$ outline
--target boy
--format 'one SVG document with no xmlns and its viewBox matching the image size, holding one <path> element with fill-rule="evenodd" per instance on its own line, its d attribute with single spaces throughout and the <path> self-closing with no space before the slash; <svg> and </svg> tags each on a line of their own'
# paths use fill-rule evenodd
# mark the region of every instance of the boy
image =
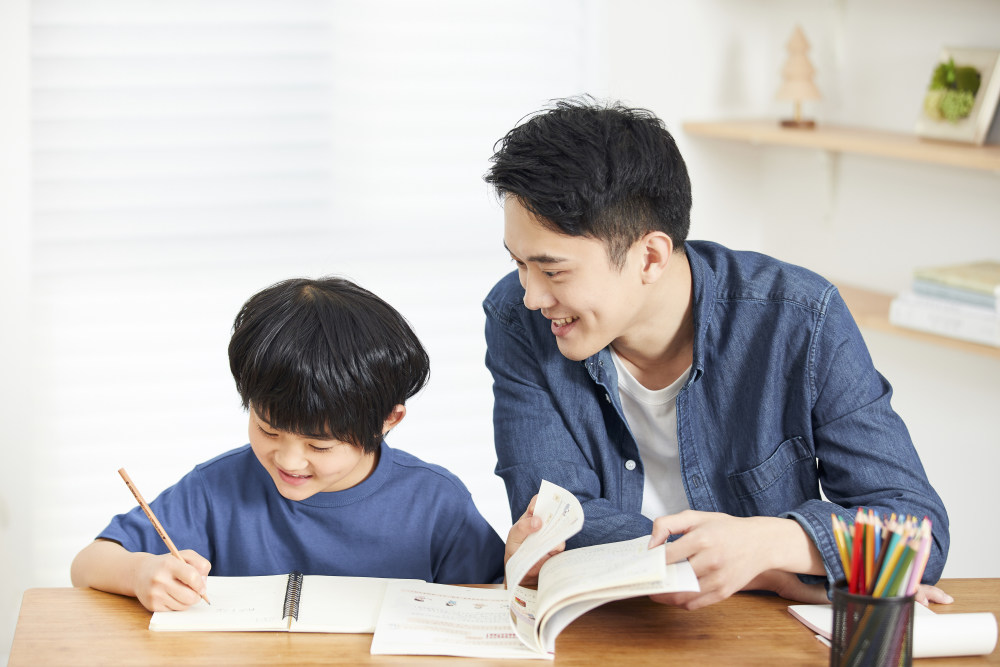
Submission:
<svg viewBox="0 0 1000 667">
<path fill-rule="evenodd" d="M 478 512 L 468 491 L 453 474 L 385 444 L 384 436 L 406 416 L 405 401 L 423 387 L 429 374 L 429 358 L 405 319 L 383 300 L 345 279 L 286 279 L 249 298 L 236 317 L 229 349 L 230 366 L 244 407 L 249 413 L 249 443 L 199 465 L 150 504 L 186 562 L 173 558 L 139 507 L 115 518 L 96 540 L 76 555 L 71 570 L 73 584 L 137 597 L 148 610 L 181 610 L 199 601 L 208 572 L 222 576 L 274 575 L 297 570 L 305 574 L 413 578 L 444 583 L 488 583 L 502 579 L 504 543 Z"/>
<path fill-rule="evenodd" d="M 891 386 L 874 368 L 860 332 L 835 287 L 816 274 L 757 253 L 733 251 L 714 243 L 687 240 L 692 193 L 684 161 L 662 122 L 649 111 L 577 100 L 561 102 L 510 131 L 501 141 L 486 179 L 504 200 L 504 244 L 517 268 L 485 297 L 487 365 L 494 376 L 496 471 L 505 481 L 513 517 L 521 516 L 508 537 L 508 554 L 538 525 L 528 506 L 543 477 L 571 491 L 582 501 L 587 521 L 568 546 L 576 547 L 652 534 L 651 546 L 673 538 L 666 551 L 671 562 L 687 558 L 699 577 L 701 592 L 663 596 L 658 600 L 697 609 L 744 589 L 767 589 L 803 601 L 826 601 L 825 586 L 844 576 L 831 526 L 831 513 L 852 520 L 857 506 L 932 518 L 934 541 L 923 580 L 932 583 L 941 575 L 950 542 L 945 507 L 927 479 L 904 423 L 890 406 Z M 948 601 L 943 591 L 924 586 L 917 598 Z"/>
</svg>

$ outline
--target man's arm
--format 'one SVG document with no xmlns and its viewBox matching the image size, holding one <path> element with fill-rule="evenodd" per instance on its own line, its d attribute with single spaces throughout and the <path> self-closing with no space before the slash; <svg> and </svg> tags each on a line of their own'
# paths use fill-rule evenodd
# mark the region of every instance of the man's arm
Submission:
<svg viewBox="0 0 1000 667">
<path fill-rule="evenodd" d="M 513 521 L 523 514 L 544 478 L 573 493 L 581 503 L 585 514 L 584 529 L 570 540 L 571 548 L 633 538 L 651 533 L 652 522 L 637 511 L 624 511 L 604 497 L 614 491 L 600 473 L 597 460 L 617 456 L 595 402 L 599 387 L 587 376 L 580 363 L 564 359 L 554 347 L 546 352 L 559 356 L 544 362 L 579 374 L 575 380 L 562 380 L 573 385 L 566 389 L 574 396 L 554 396 L 551 376 L 547 376 L 539 359 L 540 345 L 524 323 L 489 300 L 485 303 L 487 352 L 485 361 L 494 379 L 494 434 L 498 463 L 495 471 L 505 482 Z M 572 404 L 577 411 L 573 414 L 564 414 L 563 405 Z"/>
<path fill-rule="evenodd" d="M 781 516 L 797 520 L 820 550 L 831 582 L 844 576 L 831 526 L 831 512 L 852 522 L 858 507 L 875 510 L 887 518 L 892 513 L 930 519 L 933 525 L 931 550 L 924 576 L 924 582 L 933 583 L 941 576 L 949 546 L 949 521 L 944 505 L 928 479 L 905 424 L 891 406 L 892 386 L 875 368 L 859 329 L 839 294 L 834 290 L 814 333 L 809 366 L 812 401 L 813 440 L 822 490 L 829 502 L 810 500 L 786 511 Z"/>
<path fill-rule="evenodd" d="M 210 563 L 196 552 L 189 550 L 180 551 L 184 562 L 169 554 L 155 555 L 142 552 L 130 552 L 115 542 L 99 539 L 84 548 L 75 558 L 71 566 L 71 579 L 74 586 L 87 587 L 113 593 L 135 597 L 150 611 L 181 610 L 195 604 L 206 591 L 205 579 L 210 569 Z"/>
</svg>

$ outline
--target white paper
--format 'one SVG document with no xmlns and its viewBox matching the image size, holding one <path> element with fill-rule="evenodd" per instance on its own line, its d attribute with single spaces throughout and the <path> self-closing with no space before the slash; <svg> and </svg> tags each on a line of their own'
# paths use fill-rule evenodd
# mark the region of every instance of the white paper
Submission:
<svg viewBox="0 0 1000 667">
<path fill-rule="evenodd" d="M 998 628 L 996 616 L 989 612 L 936 614 L 922 604 L 915 603 L 913 638 L 913 658 L 948 657 L 968 655 L 984 655 L 992 653 L 997 644 Z M 831 639 L 833 620 L 832 605 L 791 605 L 787 608 L 791 614 L 810 629 L 827 639 Z"/>
</svg>

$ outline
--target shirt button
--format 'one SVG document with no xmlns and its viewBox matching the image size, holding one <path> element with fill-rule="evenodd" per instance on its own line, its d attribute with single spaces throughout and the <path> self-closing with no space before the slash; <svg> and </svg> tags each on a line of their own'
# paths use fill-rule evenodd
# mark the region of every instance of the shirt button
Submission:
<svg viewBox="0 0 1000 667">
<path fill-rule="evenodd" d="M 612 402 L 609 394 L 606 394 L 605 397 L 606 401 L 610 404 Z"/>
<path fill-rule="evenodd" d="M 627 460 L 624 465 L 627 470 L 631 471 L 635 469 L 636 467 L 636 462 L 633 460 Z"/>
<path fill-rule="evenodd" d="M 696 475 L 691 478 L 691 483 L 693 488 L 698 488 L 700 485 L 701 479 L 700 481 L 700 476 Z"/>
</svg>

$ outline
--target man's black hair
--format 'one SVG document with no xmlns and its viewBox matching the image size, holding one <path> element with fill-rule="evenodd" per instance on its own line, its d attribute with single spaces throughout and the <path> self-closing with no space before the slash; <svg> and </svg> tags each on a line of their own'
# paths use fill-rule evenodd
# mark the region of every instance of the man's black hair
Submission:
<svg viewBox="0 0 1000 667">
<path fill-rule="evenodd" d="M 372 454 L 381 446 L 383 423 L 397 404 L 403 404 L 423 387 L 429 376 L 429 357 L 405 319 L 381 298 L 347 280 L 331 277 L 318 279 L 292 279 L 274 284 L 249 298 L 235 319 L 229 350 L 230 365 L 244 408 L 251 408 L 272 427 L 308 437 L 335 439 L 353 444 Z"/>
<path fill-rule="evenodd" d="M 501 197 L 512 196 L 550 230 L 567 235 L 595 238 L 605 242 L 612 265 L 622 269 L 628 249 L 649 231 L 662 231 L 672 238 L 675 248 L 681 250 L 688 234 L 692 201 L 690 183 L 685 164 L 674 140 L 660 119 L 648 110 L 624 107 L 621 103 L 599 104 L 589 97 L 557 100 L 552 107 L 530 116 L 497 142 L 490 169 L 484 178 Z"/>
</svg>

